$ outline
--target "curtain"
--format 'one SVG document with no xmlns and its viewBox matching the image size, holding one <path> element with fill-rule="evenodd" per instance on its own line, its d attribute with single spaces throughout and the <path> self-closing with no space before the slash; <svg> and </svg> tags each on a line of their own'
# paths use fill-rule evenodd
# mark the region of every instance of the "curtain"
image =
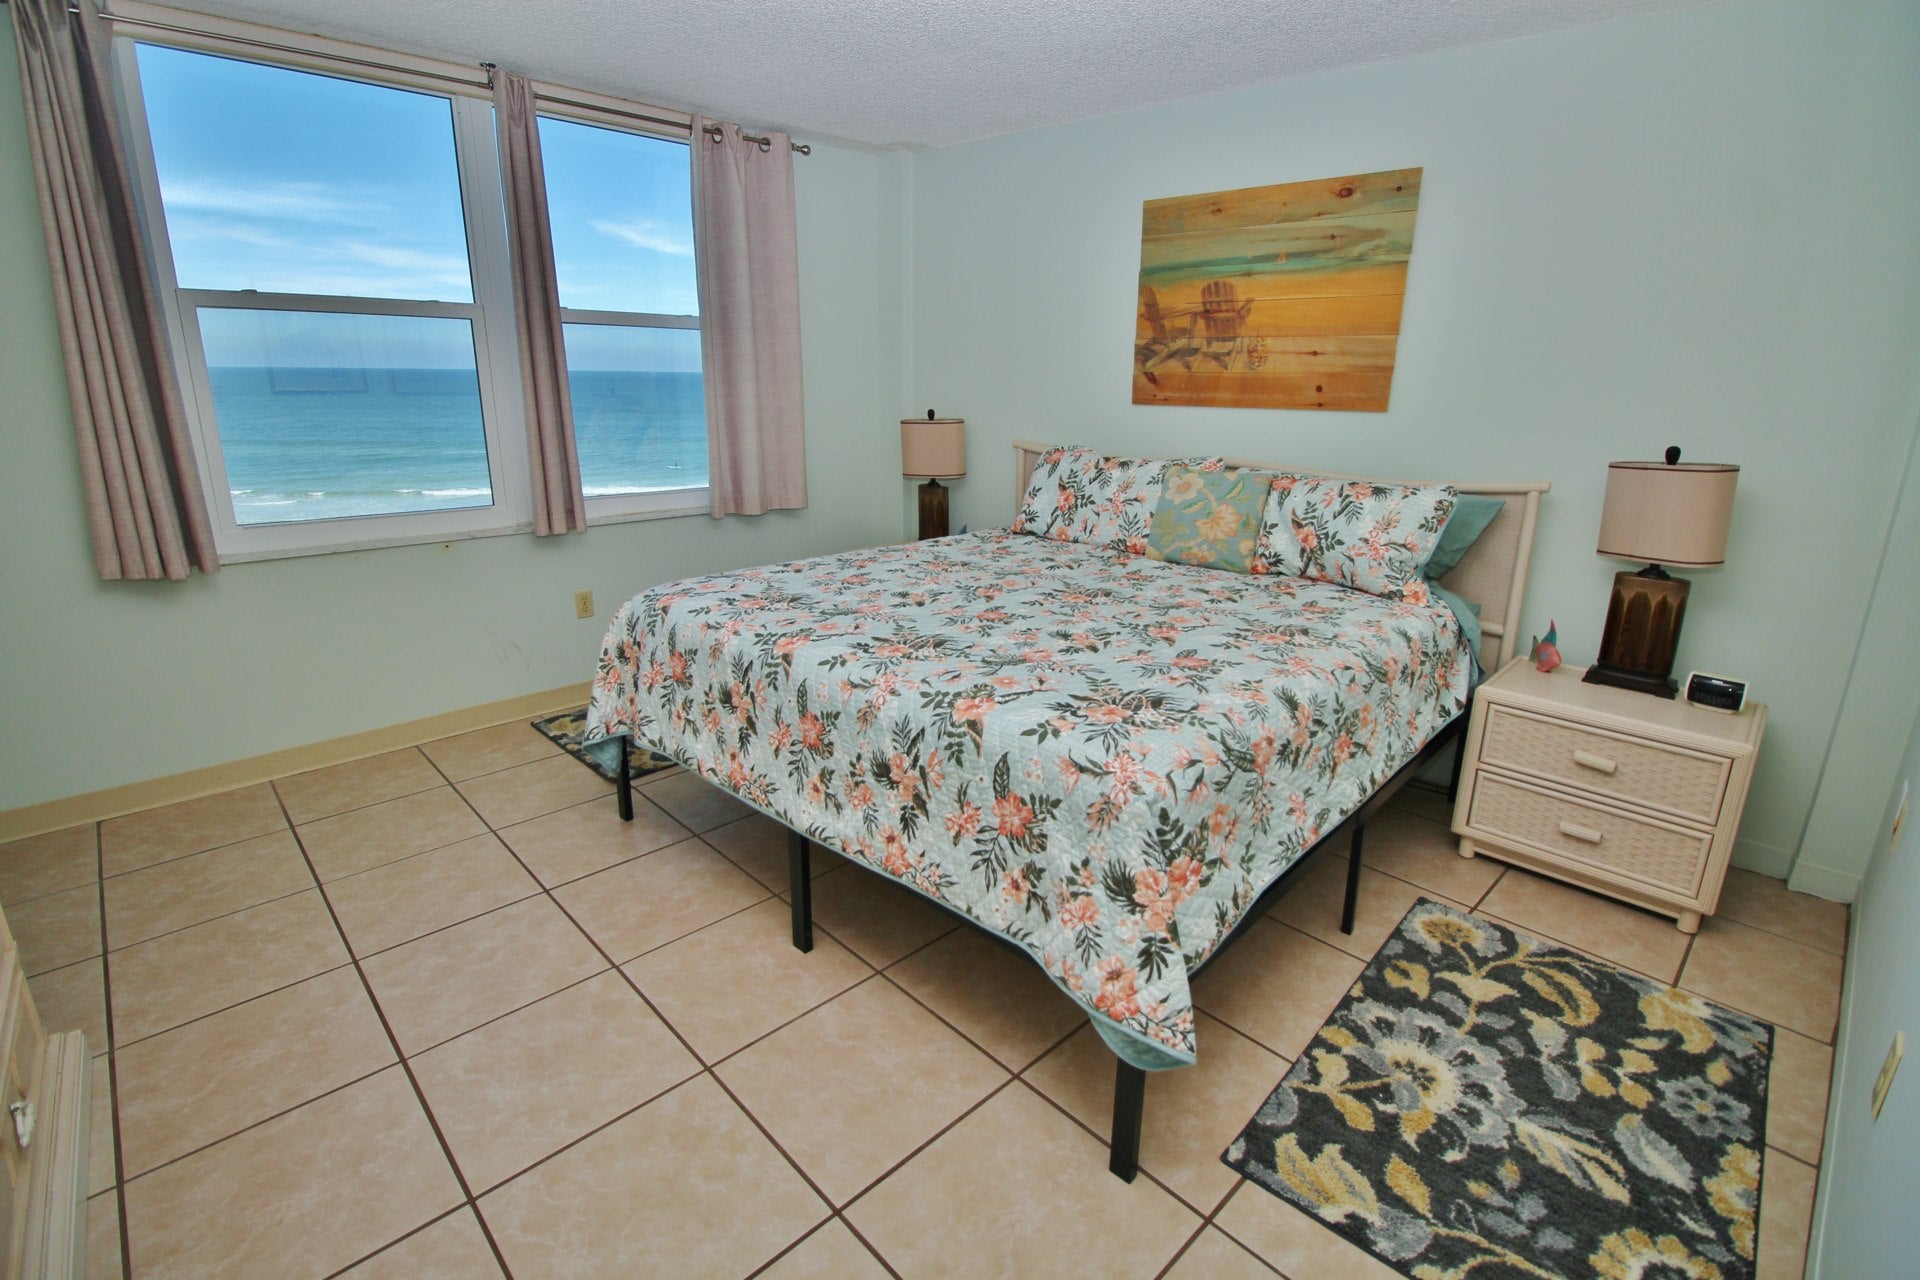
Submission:
<svg viewBox="0 0 1920 1280">
<path fill-rule="evenodd" d="M 790 141 L 786 133 L 770 132 L 766 144 L 744 140 L 739 125 L 720 123 L 718 138 L 704 132 L 712 122 L 696 115 L 692 122 L 694 223 L 709 445 L 711 512 L 715 517 L 807 506 L 806 494 L 796 230 Z"/>
<path fill-rule="evenodd" d="M 537 121 L 531 87 L 524 77 L 499 72 L 495 78 L 495 108 L 510 244 L 518 342 L 526 414 L 534 532 L 542 536 L 586 529 L 586 512 L 565 360 L 561 314 Z"/>
<path fill-rule="evenodd" d="M 92 1 L 12 0 L 27 127 L 50 263 L 54 301 L 83 475 L 84 497 L 97 570 L 101 579 L 184 579 L 193 567 L 212 573 L 219 565 L 181 394 L 175 378 L 165 326 L 137 225 L 111 89 L 107 31 Z"/>
</svg>

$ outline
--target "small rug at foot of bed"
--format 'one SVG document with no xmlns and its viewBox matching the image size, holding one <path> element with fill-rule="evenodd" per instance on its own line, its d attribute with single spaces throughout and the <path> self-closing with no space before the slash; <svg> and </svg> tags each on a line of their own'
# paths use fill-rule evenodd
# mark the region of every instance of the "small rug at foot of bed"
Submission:
<svg viewBox="0 0 1920 1280">
<path fill-rule="evenodd" d="M 569 754 L 608 781 L 618 781 L 615 766 L 603 764 L 584 748 L 583 739 L 586 726 L 587 709 L 583 707 L 532 721 L 532 727 L 554 742 Z M 640 747 L 633 747 L 629 753 L 630 772 L 635 779 L 675 766 L 673 761 Z"/>
<path fill-rule="evenodd" d="M 1753 1280 L 1773 1027 L 1707 1000 L 1428 899 L 1407 916 L 1223 1158 L 1228 1164 L 1407 1276 L 1661 1276 Z"/>
</svg>

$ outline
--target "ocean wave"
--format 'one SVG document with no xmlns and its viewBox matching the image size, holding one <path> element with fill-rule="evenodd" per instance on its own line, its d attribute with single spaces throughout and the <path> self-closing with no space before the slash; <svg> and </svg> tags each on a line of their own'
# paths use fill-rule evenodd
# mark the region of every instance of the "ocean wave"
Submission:
<svg viewBox="0 0 1920 1280">
<path fill-rule="evenodd" d="M 422 496 L 431 497 L 483 497 L 490 496 L 491 492 L 490 488 L 453 488 L 451 489 L 425 489 L 419 491 Z"/>
</svg>

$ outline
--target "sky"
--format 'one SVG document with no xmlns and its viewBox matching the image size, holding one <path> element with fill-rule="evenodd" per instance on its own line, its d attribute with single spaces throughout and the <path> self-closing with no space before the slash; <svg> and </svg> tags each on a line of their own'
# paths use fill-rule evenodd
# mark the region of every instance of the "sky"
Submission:
<svg viewBox="0 0 1920 1280">
<path fill-rule="evenodd" d="M 443 97 L 146 44 L 138 46 L 139 72 L 178 282 L 184 288 L 320 294 L 472 303 L 473 299 L 450 103 Z M 562 307 L 691 316 L 697 312 L 686 144 L 542 117 L 541 139 Z M 202 333 L 209 364 L 473 368 L 472 332 L 465 319 L 370 317 L 202 308 Z M 699 370 L 697 332 L 568 325 L 568 351 L 574 369 Z"/>
</svg>

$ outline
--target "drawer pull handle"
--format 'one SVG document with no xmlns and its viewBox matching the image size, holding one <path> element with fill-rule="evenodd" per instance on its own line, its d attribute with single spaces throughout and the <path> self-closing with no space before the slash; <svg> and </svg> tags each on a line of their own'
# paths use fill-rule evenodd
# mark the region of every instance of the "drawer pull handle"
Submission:
<svg viewBox="0 0 1920 1280">
<path fill-rule="evenodd" d="M 1576 763 L 1608 775 L 1614 774 L 1618 766 L 1614 761 L 1589 753 L 1577 750 L 1572 753 L 1572 758 Z"/>
<path fill-rule="evenodd" d="M 1603 834 L 1599 831 L 1563 820 L 1558 825 L 1561 833 L 1569 837 L 1590 843 L 1597 844 L 1601 842 Z"/>
</svg>

